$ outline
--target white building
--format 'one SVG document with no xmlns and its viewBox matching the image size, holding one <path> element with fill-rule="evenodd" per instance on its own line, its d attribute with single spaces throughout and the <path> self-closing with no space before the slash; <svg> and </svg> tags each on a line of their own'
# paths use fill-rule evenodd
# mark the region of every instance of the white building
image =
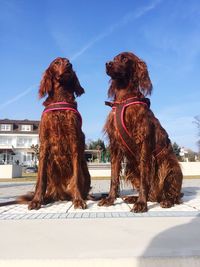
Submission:
<svg viewBox="0 0 200 267">
<path fill-rule="evenodd" d="M 37 160 L 34 152 L 31 148 L 32 145 L 39 145 L 39 125 L 40 121 L 24 120 L 14 120 L 4 119 L 0 121 L 0 164 L 19 164 L 25 166 L 34 166 Z M 87 161 L 90 162 L 96 161 L 101 162 L 102 153 L 101 150 L 85 150 L 85 156 Z"/>
<path fill-rule="evenodd" d="M 19 164 L 23 165 L 28 166 L 34 165 L 35 160 L 35 156 L 32 149 L 31 150 L 31 145 L 35 145 L 39 143 L 38 133 L 39 121 L 23 120 L 13 120 L 5 119 L 0 121 L 0 164 L 6 164 L 10 163 Z"/>
</svg>

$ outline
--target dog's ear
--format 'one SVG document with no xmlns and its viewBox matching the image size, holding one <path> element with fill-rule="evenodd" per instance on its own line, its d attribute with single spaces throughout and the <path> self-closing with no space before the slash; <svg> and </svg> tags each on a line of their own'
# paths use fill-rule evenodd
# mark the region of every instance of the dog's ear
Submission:
<svg viewBox="0 0 200 267">
<path fill-rule="evenodd" d="M 52 91 L 53 86 L 52 81 L 52 74 L 50 68 L 48 68 L 44 73 L 42 79 L 40 83 L 39 92 L 39 98 L 41 98 L 48 94 Z"/>
<path fill-rule="evenodd" d="M 140 59 L 138 58 L 137 58 L 134 63 L 135 63 L 133 69 L 133 78 L 137 84 L 139 88 L 138 88 L 141 92 L 142 93 L 146 96 L 147 95 L 151 95 L 152 89 L 152 84 L 149 75 L 146 63 Z"/>
<path fill-rule="evenodd" d="M 115 84 L 114 80 L 111 79 L 110 82 L 110 86 L 108 90 L 108 98 L 112 99 L 113 97 L 114 99 L 115 93 Z"/>
<path fill-rule="evenodd" d="M 79 81 L 75 73 L 74 72 L 75 77 L 74 78 L 74 90 L 75 94 L 77 97 L 83 95 L 81 94 L 85 93 L 85 91 L 83 87 L 81 86 Z"/>
</svg>

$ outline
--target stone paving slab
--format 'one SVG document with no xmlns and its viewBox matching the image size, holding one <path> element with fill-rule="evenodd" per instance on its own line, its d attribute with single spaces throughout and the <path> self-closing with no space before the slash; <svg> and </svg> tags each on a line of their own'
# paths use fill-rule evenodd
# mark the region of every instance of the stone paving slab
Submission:
<svg viewBox="0 0 200 267">
<path fill-rule="evenodd" d="M 130 209 L 129 205 L 124 202 L 121 198 L 119 198 L 115 201 L 115 205 L 107 207 L 102 206 L 98 206 L 98 202 L 92 201 L 87 201 L 87 209 L 84 210 L 80 209 L 74 209 L 73 204 L 71 207 L 68 211 L 69 212 L 84 213 L 89 211 L 90 212 L 99 212 L 103 213 L 108 212 L 129 212 L 130 210 Z"/>
<path fill-rule="evenodd" d="M 8 207 L 0 207 L 0 220 L 10 220 L 45 219 L 63 219 L 100 218 L 113 218 L 144 217 L 185 217 L 200 216 L 199 202 L 198 198 L 196 203 L 193 199 L 193 205 L 190 204 L 190 202 L 185 202 L 180 205 L 175 205 L 174 207 L 166 209 L 161 208 L 157 203 L 148 202 L 148 206 L 149 210 L 147 213 L 136 213 L 130 212 L 132 204 L 131 206 L 123 202 L 121 198 L 118 198 L 113 206 L 107 207 L 99 207 L 96 202 L 88 201 L 88 208 L 84 210 L 80 209 L 74 209 L 72 202 L 57 202 L 50 205 L 45 206 L 38 210 L 28 210 L 27 205 L 12 205 Z"/>
<path fill-rule="evenodd" d="M 145 213 L 139 213 L 137 214 L 130 212 L 132 205 L 127 205 L 120 198 L 116 200 L 115 205 L 107 208 L 98 206 L 96 202 L 88 201 L 88 209 L 84 210 L 75 210 L 71 202 L 57 202 L 43 207 L 37 211 L 29 211 L 26 205 L 15 205 L 0 207 L 0 233 L 1 237 L 0 248 L 0 267 L 15 266 L 15 267 L 32 266 L 44 267 L 59 266 L 105 267 L 109 266 L 140 267 L 172 267 L 200 266 L 200 180 L 188 180 L 183 183 L 184 196 L 182 205 L 176 205 L 169 209 L 163 209 L 156 203 L 148 203 L 149 212 Z M 10 185 L 0 183 L 0 201 L 4 201 L 15 198 L 15 196 L 25 193 L 35 186 L 34 184 L 26 185 Z M 93 184 L 93 193 L 108 192 L 109 188 L 109 181 L 98 182 Z M 131 194 L 134 192 L 123 185 L 121 189 L 122 194 Z"/>
<path fill-rule="evenodd" d="M 121 218 L 144 217 L 185 217 L 200 216 L 200 180 L 189 180 L 183 182 L 183 189 L 184 195 L 182 204 L 166 209 L 161 208 L 158 203 L 148 202 L 148 213 L 136 213 L 130 212 L 133 205 L 126 204 L 121 198 L 118 198 L 113 206 L 107 207 L 99 207 L 97 202 L 91 201 L 87 201 L 87 209 L 84 210 L 80 209 L 74 209 L 72 202 L 62 201 L 47 205 L 38 210 L 28 210 L 28 205 L 13 205 L 2 207 L 0 207 L 0 220 L 14 220 L 47 219 L 83 219 L 96 218 L 100 219 L 105 218 Z M 11 200 L 14 200 L 17 195 L 23 194 L 30 190 L 34 190 L 34 183 L 0 183 L 0 202 Z M 98 194 L 101 192 L 108 192 L 109 188 L 109 181 L 93 181 L 93 193 Z M 125 184 L 121 183 L 121 191 L 122 195 L 127 194 L 131 194 L 134 192 Z"/>
<path fill-rule="evenodd" d="M 37 210 L 28 210 L 28 205 L 24 204 L 18 205 L 12 205 L 8 206 L 11 208 L 3 210 L 4 207 L 0 207 L 0 215 L 1 213 L 8 214 L 31 214 L 46 213 L 44 214 L 51 213 L 66 213 L 71 206 L 72 206 L 72 202 L 62 201 L 64 202 L 56 202 L 50 205 L 42 206 L 41 209 Z"/>
</svg>

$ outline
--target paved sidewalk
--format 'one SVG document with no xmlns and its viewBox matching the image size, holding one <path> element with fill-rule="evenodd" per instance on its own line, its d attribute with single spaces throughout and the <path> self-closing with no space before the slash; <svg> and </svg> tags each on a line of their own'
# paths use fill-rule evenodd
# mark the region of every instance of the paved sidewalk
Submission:
<svg viewBox="0 0 200 267">
<path fill-rule="evenodd" d="M 120 198 L 117 199 L 114 206 L 106 207 L 99 207 L 95 201 L 87 201 L 88 208 L 84 210 L 74 209 L 72 202 L 58 202 L 47 205 L 38 210 L 28 210 L 26 205 L 13 205 L 2 207 L 0 207 L 0 220 L 43 219 L 65 219 L 88 218 L 107 218 L 130 217 L 189 217 L 200 216 L 200 179 L 194 180 L 184 180 L 183 188 L 184 196 L 182 205 L 175 205 L 174 207 L 167 209 L 162 208 L 156 203 L 149 202 L 148 207 L 149 211 L 146 213 L 134 213 L 130 212 L 132 205 L 127 204 Z M 17 195 L 23 194 L 34 189 L 34 183 L 0 183 L 0 202 L 11 200 L 15 199 Z M 93 193 L 97 194 L 108 192 L 110 182 L 107 180 L 92 180 Z M 125 183 L 121 183 L 121 191 L 122 195 L 127 194 L 133 194 L 132 190 Z"/>
<path fill-rule="evenodd" d="M 184 194 L 183 203 L 170 209 L 161 209 L 157 203 L 148 203 L 149 209 L 147 213 L 139 214 L 135 214 L 130 211 L 131 206 L 124 203 L 121 199 L 117 199 L 115 205 L 107 208 L 103 207 L 98 207 L 96 202 L 88 201 L 88 209 L 84 210 L 74 210 L 73 206 L 71 202 L 58 202 L 44 207 L 37 211 L 28 211 L 27 205 L 13 205 L 5 207 L 0 207 L 0 266 L 6 267 L 9 266 L 38 266 L 36 267 L 45 266 L 67 266 L 96 267 L 119 266 L 127 267 L 132 266 L 143 267 L 160 266 L 158 267 L 200 266 L 200 180 L 184 180 L 183 189 Z M 34 188 L 34 183 L 27 183 L 15 184 L 11 183 L 0 183 L 0 201 L 11 199 L 17 195 L 23 194 Z M 109 181 L 93 181 L 93 189 L 94 193 L 107 192 L 109 187 Z M 130 188 L 122 183 L 122 194 L 131 193 Z"/>
</svg>

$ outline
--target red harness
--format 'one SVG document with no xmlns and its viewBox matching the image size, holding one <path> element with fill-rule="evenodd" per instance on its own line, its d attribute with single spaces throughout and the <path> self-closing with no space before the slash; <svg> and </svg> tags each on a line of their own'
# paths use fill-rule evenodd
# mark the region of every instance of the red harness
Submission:
<svg viewBox="0 0 200 267">
<path fill-rule="evenodd" d="M 137 150 L 136 149 L 136 145 L 131 136 L 125 124 L 124 119 L 124 113 L 127 106 L 139 104 L 140 105 L 145 105 L 148 109 L 150 106 L 150 100 L 147 98 L 143 98 L 131 97 L 133 98 L 128 98 L 127 100 L 120 102 L 105 102 L 106 105 L 111 106 L 114 111 L 115 117 L 115 121 L 118 132 L 123 143 L 126 148 L 132 155 L 135 159 L 136 160 L 135 154 Z M 171 144 L 170 140 L 167 135 L 165 146 L 157 144 L 155 149 L 152 153 L 152 156 L 156 157 L 157 159 L 163 157 L 165 153 L 168 153 L 168 151 L 171 151 Z"/>
<path fill-rule="evenodd" d="M 133 105 L 139 104 L 140 105 L 145 105 L 148 109 L 150 106 L 150 100 L 147 98 L 142 98 L 132 97 L 125 100 L 126 101 L 118 102 L 105 102 L 106 105 L 111 106 L 114 111 L 115 117 L 116 126 L 119 133 L 121 139 L 123 143 L 129 152 L 135 157 L 136 145 L 133 141 L 133 140 L 125 124 L 124 119 L 124 114 L 125 110 L 128 106 Z"/>
<path fill-rule="evenodd" d="M 57 102 L 55 103 L 49 104 L 44 110 L 42 114 L 44 114 L 50 111 L 54 111 L 69 110 L 75 112 L 78 117 L 79 117 L 81 124 L 82 126 L 82 118 L 80 113 L 78 112 L 77 107 L 77 103 L 75 102 L 76 103 L 61 102 Z"/>
</svg>

